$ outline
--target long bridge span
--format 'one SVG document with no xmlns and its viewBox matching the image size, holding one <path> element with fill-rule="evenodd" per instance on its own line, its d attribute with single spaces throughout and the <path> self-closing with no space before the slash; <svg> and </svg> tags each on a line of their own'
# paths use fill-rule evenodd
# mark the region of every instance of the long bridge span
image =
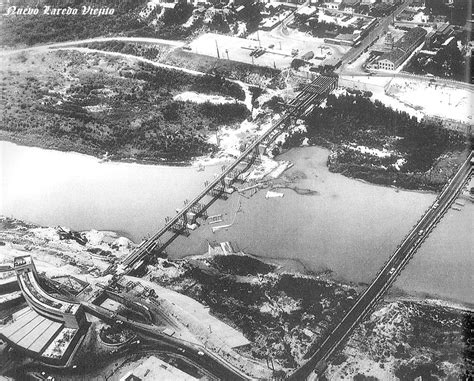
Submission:
<svg viewBox="0 0 474 381">
<path fill-rule="evenodd" d="M 199 216 L 203 216 L 209 204 L 200 203 L 208 195 L 217 197 L 225 192 L 226 187 L 230 185 L 237 179 L 238 175 L 246 170 L 254 161 L 259 154 L 287 127 L 287 123 L 291 118 L 307 113 L 316 103 L 321 101 L 334 89 L 338 86 L 338 76 L 317 76 L 310 84 L 306 85 L 298 95 L 288 103 L 288 110 L 265 132 L 251 143 L 236 160 L 226 167 L 214 180 L 205 183 L 205 189 L 193 199 L 185 204 L 183 208 L 172 218 L 167 218 L 164 226 L 152 236 L 143 242 L 128 256 L 122 261 L 123 271 L 128 272 L 139 266 L 147 255 L 160 252 L 167 246 L 167 242 L 163 243 L 159 240 L 168 232 L 171 231 L 177 234 L 186 230 L 187 222 Z M 241 163 L 247 164 L 246 168 L 238 169 Z"/>
<path fill-rule="evenodd" d="M 364 319 L 380 300 L 384 294 L 391 286 L 426 238 L 460 194 L 463 188 L 473 174 L 473 151 L 468 157 L 437 198 L 412 229 L 378 273 L 375 278 L 365 291 L 359 297 L 351 308 L 323 342 L 317 346 L 307 361 L 289 376 L 288 380 L 315 380 L 325 367 L 325 362 L 350 335 L 358 324 Z"/>
</svg>

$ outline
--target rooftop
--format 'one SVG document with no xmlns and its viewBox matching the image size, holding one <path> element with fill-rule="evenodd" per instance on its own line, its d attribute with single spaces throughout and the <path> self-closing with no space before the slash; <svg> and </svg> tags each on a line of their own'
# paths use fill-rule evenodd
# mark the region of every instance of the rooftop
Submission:
<svg viewBox="0 0 474 381">
<path fill-rule="evenodd" d="M 187 381 L 198 380 L 196 378 L 167 363 L 156 357 L 151 356 L 132 371 L 123 376 L 119 381 L 138 380 L 146 381 L 159 380 L 178 380 Z"/>
<path fill-rule="evenodd" d="M 51 320 L 40 315 L 29 307 L 27 307 L 13 315 L 14 322 L 4 327 L 0 330 L 0 335 L 5 337 L 8 340 L 25 349 L 41 354 L 53 340 L 62 328 L 62 324 Z"/>
<path fill-rule="evenodd" d="M 14 267 L 20 267 L 18 266 L 28 265 L 32 263 L 32 259 L 30 255 L 25 255 L 27 256 L 15 257 L 14 260 Z"/>
<path fill-rule="evenodd" d="M 412 49 L 414 44 L 427 34 L 426 30 L 419 27 L 417 27 L 410 30 L 395 43 L 393 49 L 389 52 L 385 53 L 380 57 L 379 61 L 386 60 L 396 63 L 405 57 L 408 51 Z"/>
<path fill-rule="evenodd" d="M 55 309 L 59 311 L 74 314 L 77 310 L 80 304 L 71 303 L 60 300 L 52 297 L 45 292 L 40 286 L 37 282 L 34 274 L 30 271 L 22 274 L 19 277 L 23 289 L 30 294 L 30 297 L 47 307 Z"/>
<path fill-rule="evenodd" d="M 78 329 L 65 328 L 63 323 L 57 322 L 40 315 L 29 306 L 13 314 L 13 322 L 0 328 L 0 337 L 13 344 L 23 349 L 44 357 L 54 357 L 61 360 L 64 356 L 78 333 Z M 53 353 L 53 356 L 49 353 Z"/>
</svg>

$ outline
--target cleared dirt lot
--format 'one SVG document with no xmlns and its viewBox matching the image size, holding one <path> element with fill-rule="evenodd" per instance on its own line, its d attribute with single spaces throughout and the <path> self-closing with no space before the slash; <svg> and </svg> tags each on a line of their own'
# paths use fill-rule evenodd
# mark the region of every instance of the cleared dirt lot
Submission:
<svg viewBox="0 0 474 381">
<path fill-rule="evenodd" d="M 287 28 L 285 31 L 278 28 L 271 32 L 259 31 L 248 36 L 248 38 L 241 38 L 210 33 L 201 35 L 190 44 L 191 52 L 218 58 L 218 53 L 220 58 L 226 60 L 232 60 L 252 64 L 280 69 L 289 67 L 293 59 L 302 55 L 309 51 L 313 51 L 315 55 L 322 58 L 319 60 L 315 60 L 315 64 L 321 62 L 323 58 L 334 56 L 342 56 L 349 48 L 325 44 L 323 39 L 312 37 L 300 32 Z M 250 55 L 253 50 L 260 47 L 266 49 L 265 53 L 257 58 Z M 291 53 L 295 50 L 299 51 L 296 56 Z"/>
</svg>

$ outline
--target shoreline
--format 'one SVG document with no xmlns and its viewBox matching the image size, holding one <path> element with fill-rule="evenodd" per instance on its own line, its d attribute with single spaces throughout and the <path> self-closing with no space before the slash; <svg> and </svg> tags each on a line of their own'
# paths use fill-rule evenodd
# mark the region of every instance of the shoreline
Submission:
<svg viewBox="0 0 474 381">
<path fill-rule="evenodd" d="M 249 253 L 241 252 L 244 255 L 258 260 L 263 263 L 275 266 L 275 268 L 272 272 L 276 274 L 283 273 L 288 273 L 296 275 L 315 277 L 324 281 L 333 283 L 354 289 L 359 293 L 371 282 L 362 282 L 356 283 L 338 276 L 332 269 L 327 269 L 319 271 L 314 271 L 308 268 L 302 260 L 291 258 L 284 258 L 266 257 Z M 418 304 L 425 304 L 439 306 L 469 313 L 474 312 L 474 304 L 458 300 L 454 298 L 447 298 L 433 294 L 423 292 L 409 291 L 404 290 L 394 285 L 392 285 L 385 297 L 381 299 L 380 303 L 403 302 L 414 302 Z M 14 217 L 0 215 L 0 219 L 11 219 L 23 225 L 28 225 L 30 229 L 42 228 L 45 229 L 55 227 L 39 225 L 33 222 L 21 220 Z M 171 261 L 186 261 L 195 257 L 205 257 L 208 253 L 190 255 L 178 259 L 166 258 Z M 121 234 L 123 232 L 111 230 L 97 230 L 101 233 L 110 233 L 115 234 L 118 238 L 122 237 L 129 238 Z M 86 233 L 95 230 L 94 229 L 80 231 L 80 233 Z M 7 232 L 10 229 L 0 229 L 0 231 Z M 130 240 L 134 245 L 138 245 L 134 241 Z M 233 255 L 241 255 L 238 252 Z"/>
<path fill-rule="evenodd" d="M 0 142 L 4 142 L 20 146 L 45 150 L 89 156 L 98 160 L 104 160 L 103 154 L 100 154 L 93 149 L 89 150 L 85 149 L 87 146 L 81 146 L 85 150 L 80 150 L 72 149 L 77 146 L 68 147 L 64 146 L 42 144 L 37 142 L 35 143 L 27 139 L 19 137 L 13 137 L 5 136 L 1 130 L 0 133 Z M 192 166 L 194 161 L 205 156 L 199 156 L 188 161 L 172 161 L 164 159 L 162 161 L 150 159 L 136 159 L 129 157 L 116 157 L 112 156 L 103 162 L 135 164 L 144 165 L 150 165 L 173 166 L 179 167 Z"/>
<path fill-rule="evenodd" d="M 215 158 L 208 155 L 201 155 L 185 161 L 178 161 L 145 159 L 137 159 L 129 157 L 113 157 L 107 158 L 104 162 L 133 164 L 172 167 L 192 167 L 198 164 L 217 165 L 229 160 L 230 156 L 218 157 L 220 155 L 229 155 L 225 150 L 221 150 L 215 153 Z M 25 138 L 5 136 L 0 130 L 0 142 L 4 142 L 20 146 L 45 150 L 54 151 L 65 153 L 85 155 L 100 160 L 104 160 L 103 153 L 102 155 L 92 150 L 85 149 L 83 151 L 72 149 L 74 147 L 68 147 L 42 144 L 38 142 L 34 143 Z M 330 172 L 358 181 L 368 185 L 394 189 L 396 192 L 400 191 L 417 192 L 429 194 L 436 194 L 440 192 L 438 191 L 420 188 L 418 189 L 413 189 L 375 183 L 337 171 L 332 171 L 327 163 L 326 166 Z M 327 149 L 329 151 L 328 158 L 332 150 L 322 145 L 306 145 L 304 146 L 292 147 L 272 159 L 278 162 L 283 161 L 279 157 L 292 149 L 302 149 L 312 147 Z"/>
</svg>

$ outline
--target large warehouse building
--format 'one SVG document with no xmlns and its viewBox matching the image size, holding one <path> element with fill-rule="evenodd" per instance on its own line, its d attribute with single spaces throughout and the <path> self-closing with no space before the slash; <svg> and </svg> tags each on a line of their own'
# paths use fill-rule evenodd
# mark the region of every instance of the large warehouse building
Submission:
<svg viewBox="0 0 474 381">
<path fill-rule="evenodd" d="M 417 27 L 410 30 L 401 38 L 396 42 L 390 52 L 384 53 L 376 62 L 374 66 L 373 64 L 371 68 L 385 70 L 395 70 L 407 59 L 414 50 L 424 42 L 424 39 L 427 33 L 425 29 Z"/>
</svg>

